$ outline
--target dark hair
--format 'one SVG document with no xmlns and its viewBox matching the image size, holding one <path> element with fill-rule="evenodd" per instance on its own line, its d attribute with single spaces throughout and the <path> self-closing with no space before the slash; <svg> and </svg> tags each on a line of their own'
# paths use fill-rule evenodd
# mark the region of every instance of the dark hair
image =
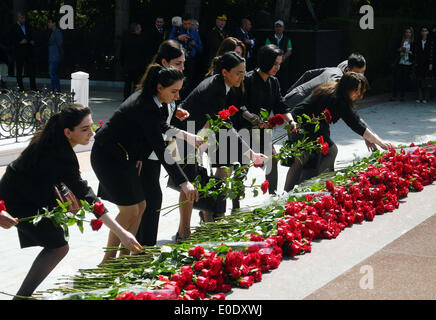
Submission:
<svg viewBox="0 0 436 320">
<path fill-rule="evenodd" d="M 174 40 L 166 40 L 161 43 L 158 49 L 157 53 L 153 58 L 152 63 L 154 63 L 161 64 L 161 60 L 164 59 L 168 62 L 185 54 L 185 51 L 182 45 L 178 42 Z"/>
<path fill-rule="evenodd" d="M 220 56 L 227 52 L 235 51 L 236 47 L 240 46 L 242 49 L 243 53 L 242 57 L 245 58 L 246 56 L 246 47 L 244 43 L 240 40 L 234 37 L 228 37 L 223 40 L 222 41 L 216 53 L 216 57 Z M 206 77 L 210 76 L 214 71 L 213 60 L 212 61 L 208 70 L 208 71 L 205 76 Z"/>
<path fill-rule="evenodd" d="M 182 21 L 192 20 L 192 16 L 188 13 L 185 13 L 182 18 Z"/>
<path fill-rule="evenodd" d="M 366 65 L 366 61 L 364 57 L 359 53 L 352 53 L 348 58 L 348 66 L 349 70 L 350 70 L 357 67 L 358 68 L 362 68 Z"/>
<path fill-rule="evenodd" d="M 278 57 L 283 55 L 283 51 L 280 48 L 273 44 L 269 44 L 262 47 L 260 49 L 257 56 L 258 62 L 258 66 L 262 72 L 267 73 L 269 72 L 274 65 L 277 58 Z"/>
<path fill-rule="evenodd" d="M 58 19 L 57 18 L 56 16 L 52 15 L 48 17 L 47 22 L 52 22 L 57 24 Z"/>
<path fill-rule="evenodd" d="M 351 107 L 352 106 L 352 102 L 349 97 L 349 92 L 357 89 L 360 83 L 361 85 L 361 99 L 368 88 L 368 82 L 366 78 L 363 74 L 354 72 L 346 72 L 341 78 L 339 82 L 334 81 L 323 84 L 314 89 L 310 97 L 311 102 L 316 102 L 324 96 L 333 95 L 341 100 Z"/>
<path fill-rule="evenodd" d="M 136 22 L 132 22 L 131 24 L 130 22 L 129 29 L 130 33 L 134 33 L 135 32 L 137 27 L 137 26 L 140 24 Z"/>
<path fill-rule="evenodd" d="M 47 123 L 41 127 L 41 129 L 36 132 L 29 144 L 24 150 L 17 161 L 21 167 L 28 168 L 37 164 L 44 154 L 49 154 L 53 152 L 58 152 L 59 147 L 69 143 L 64 133 L 65 128 L 72 130 L 82 122 L 85 117 L 91 114 L 90 108 L 79 104 L 70 104 L 59 112 L 51 116 Z"/>
<path fill-rule="evenodd" d="M 215 57 L 213 60 L 213 69 L 215 74 L 221 74 L 221 71 L 224 69 L 228 71 L 244 62 L 245 64 L 245 58 L 242 57 L 236 53 L 232 51 L 231 52 L 227 52 L 221 56 Z"/>
<path fill-rule="evenodd" d="M 157 93 L 157 85 L 160 84 L 165 88 L 171 86 L 177 81 L 184 80 L 183 72 L 175 68 L 171 67 L 164 67 L 160 65 L 155 63 L 149 65 L 146 71 L 144 80 L 142 84 L 142 95 L 151 96 L 155 96 Z"/>
<path fill-rule="evenodd" d="M 419 37 L 422 41 L 422 37 L 421 33 L 424 28 L 427 29 L 428 33 L 429 31 L 428 38 L 429 39 L 432 33 L 432 29 L 429 29 L 431 28 L 427 25 L 422 25 L 420 28 Z"/>
<path fill-rule="evenodd" d="M 151 64 L 158 64 L 162 66 L 161 62 L 163 58 L 168 62 L 185 54 L 185 51 L 182 45 L 178 42 L 174 40 L 166 40 L 161 43 L 159 47 L 156 55 L 152 58 Z M 147 75 L 147 70 L 141 78 L 137 86 L 136 85 L 136 90 L 142 90 L 142 85 Z"/>
</svg>

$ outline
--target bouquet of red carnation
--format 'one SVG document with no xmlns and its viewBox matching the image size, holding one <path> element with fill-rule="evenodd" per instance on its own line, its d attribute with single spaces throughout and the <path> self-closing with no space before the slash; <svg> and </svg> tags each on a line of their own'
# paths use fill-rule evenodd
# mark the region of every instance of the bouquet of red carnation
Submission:
<svg viewBox="0 0 436 320">
<path fill-rule="evenodd" d="M 268 124 L 270 128 L 274 128 L 275 126 L 279 126 L 284 124 L 285 120 L 284 116 L 281 114 L 277 114 L 275 115 L 270 117 L 268 121 Z"/>
</svg>

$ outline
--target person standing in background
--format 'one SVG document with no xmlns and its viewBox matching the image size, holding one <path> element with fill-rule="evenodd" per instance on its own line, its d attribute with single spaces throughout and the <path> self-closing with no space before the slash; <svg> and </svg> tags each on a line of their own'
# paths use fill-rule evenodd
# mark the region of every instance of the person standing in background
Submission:
<svg viewBox="0 0 436 320">
<path fill-rule="evenodd" d="M 135 22 L 130 24 L 129 33 L 123 38 L 120 53 L 120 61 L 125 73 L 124 96 L 124 100 L 128 98 L 133 91 L 133 89 L 139 81 L 141 76 L 145 70 L 146 64 L 145 60 L 146 50 L 145 42 L 141 34 L 142 32 L 142 28 L 140 24 Z"/>
<path fill-rule="evenodd" d="M 241 27 L 237 30 L 236 31 L 234 37 L 235 37 L 240 40 L 245 44 L 247 57 L 246 56 L 247 62 L 247 71 L 249 71 L 253 69 L 255 64 L 255 59 L 253 58 L 253 54 L 254 48 L 256 44 L 256 40 L 250 32 L 252 25 L 251 21 L 247 18 L 243 18 L 241 21 Z"/>
<path fill-rule="evenodd" d="M 210 61 L 214 58 L 219 47 L 223 40 L 228 37 L 228 33 L 225 28 L 227 21 L 227 16 L 224 14 L 221 15 L 216 17 L 216 19 L 215 26 L 209 31 L 207 39 L 208 53 L 209 61 Z"/>
<path fill-rule="evenodd" d="M 277 20 L 274 25 L 274 29 L 275 31 L 274 35 L 267 37 L 265 43 L 266 45 L 273 44 L 277 45 L 283 52 L 283 60 L 281 64 L 280 69 L 275 76 L 279 79 L 282 96 L 286 93 L 290 85 L 289 80 L 289 76 L 290 58 L 293 49 L 291 39 L 284 34 L 285 27 L 283 20 Z"/>
<path fill-rule="evenodd" d="M 26 22 L 26 18 L 24 13 L 18 12 L 17 15 L 17 22 L 12 26 L 11 33 L 12 42 L 14 50 L 14 54 L 16 66 L 16 72 L 17 84 L 20 90 L 24 91 L 23 78 L 23 71 L 25 67 L 29 77 L 31 90 L 37 91 L 35 76 L 34 62 L 33 55 L 33 48 L 35 44 L 33 37 L 32 30 L 30 26 Z"/>
<path fill-rule="evenodd" d="M 432 77 L 433 70 L 433 66 L 434 44 L 430 36 L 429 29 L 426 25 L 421 28 L 420 36 L 415 45 L 415 53 L 416 73 L 417 89 L 418 89 L 416 102 L 421 103 L 427 103 L 430 97 L 430 80 Z"/>
<path fill-rule="evenodd" d="M 51 89 L 54 93 L 60 91 L 60 81 L 57 73 L 60 62 L 63 57 L 63 49 L 62 47 L 63 43 L 63 39 L 61 31 L 57 27 L 55 18 L 48 18 L 48 28 L 52 31 L 49 40 L 48 51 L 49 73 L 51 80 Z"/>
<path fill-rule="evenodd" d="M 187 90 L 189 91 L 194 88 L 197 84 L 199 78 L 197 74 L 197 64 L 199 55 L 203 52 L 203 47 L 199 32 L 192 28 L 192 19 L 190 15 L 185 15 L 182 19 L 182 26 L 178 27 L 173 27 L 169 36 L 169 38 L 177 41 L 181 43 L 185 50 L 186 55 L 185 68 L 186 82 Z"/>
<path fill-rule="evenodd" d="M 413 30 L 410 26 L 404 29 L 404 30 L 400 46 L 397 50 L 398 54 L 396 59 L 394 63 L 393 80 L 393 90 L 391 100 L 392 101 L 396 100 L 398 92 L 399 90 L 400 97 L 400 101 L 404 101 L 404 97 L 407 86 L 412 69 L 413 62 L 415 57 L 414 54 L 414 41 Z"/>
<path fill-rule="evenodd" d="M 167 39 L 167 32 L 165 29 L 165 21 L 163 17 L 157 15 L 154 26 L 149 30 L 145 36 L 146 38 L 146 42 L 148 50 L 146 61 L 148 63 L 150 63 L 155 53 L 157 52 L 160 45 L 163 41 Z"/>
</svg>

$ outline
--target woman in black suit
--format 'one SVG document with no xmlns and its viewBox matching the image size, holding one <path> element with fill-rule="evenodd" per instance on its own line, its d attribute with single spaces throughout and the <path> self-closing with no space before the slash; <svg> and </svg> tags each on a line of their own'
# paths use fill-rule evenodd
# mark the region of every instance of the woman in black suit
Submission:
<svg viewBox="0 0 436 320">
<path fill-rule="evenodd" d="M 206 115 L 213 117 L 217 115 L 219 111 L 232 105 L 238 106 L 241 102 L 242 96 L 239 88 L 244 80 L 245 70 L 245 59 L 234 52 L 228 52 L 221 56 L 214 58 L 214 75 L 203 80 L 189 95 L 180 105 L 184 109 L 191 113 L 187 123 L 195 128 L 195 132 L 204 132 L 208 127 L 209 123 Z M 231 166 L 233 162 L 239 161 L 241 157 L 238 152 L 229 152 L 231 148 L 228 149 L 224 159 L 220 158 L 219 150 L 216 150 L 216 158 L 212 155 L 213 149 L 209 144 L 209 156 L 213 167 L 217 168 L 215 176 L 222 179 L 228 175 L 227 168 Z M 182 239 L 188 237 L 190 232 L 190 221 L 193 203 L 180 207 L 181 217 L 179 227 L 179 235 Z M 262 161 L 267 158 L 262 154 L 257 154 L 245 143 L 233 128 L 229 132 L 232 136 L 236 137 L 243 150 L 246 157 L 251 160 L 259 156 Z M 211 213 L 203 212 L 204 221 L 213 221 Z M 194 180 L 195 176 L 190 175 L 189 178 Z M 187 165 L 187 171 L 190 171 L 190 165 Z M 180 203 L 185 199 L 180 198 Z"/>
<path fill-rule="evenodd" d="M 52 208 L 57 206 L 56 197 L 54 186 L 62 182 L 69 187 L 78 199 L 83 199 L 91 203 L 99 200 L 85 181 L 81 179 L 79 171 L 79 164 L 73 148 L 77 144 L 87 145 L 93 134 L 91 127 L 92 121 L 90 109 L 81 105 L 71 105 L 51 117 L 42 131 L 37 132 L 26 149 L 21 154 L 18 159 L 9 164 L 0 182 L 0 199 L 4 200 L 7 209 L 11 216 L 15 218 L 23 218 L 35 215 L 42 208 Z M 69 249 L 62 228 L 56 227 L 47 219 L 42 219 L 37 226 L 27 222 L 17 223 L 17 219 L 9 219 L 9 225 L 17 226 L 21 247 L 40 246 L 44 248 L 36 259 L 18 292 L 16 296 L 30 296 L 38 286 L 64 257 Z M 132 251 L 140 252 L 141 247 L 132 234 L 123 229 L 110 215 L 104 214 L 100 218 L 121 240 L 124 245 Z M 3 221 L 9 214 L 2 212 Z M 9 226 L 2 224 L 3 228 Z"/>
<path fill-rule="evenodd" d="M 275 76 L 279 69 L 283 59 L 283 51 L 275 45 L 270 44 L 262 47 L 258 53 L 258 68 L 247 73 L 244 80 L 244 104 L 245 108 L 241 108 L 242 114 L 240 124 L 241 128 L 251 129 L 255 126 L 261 128 L 260 135 L 257 137 L 252 134 L 251 139 L 251 147 L 260 153 L 265 153 L 264 137 L 264 133 L 263 129 L 268 126 L 260 120 L 258 116 L 262 108 L 269 112 L 267 113 L 282 114 L 287 122 L 295 129 L 296 125 L 281 94 L 280 85 L 278 80 Z M 273 158 L 265 164 L 266 178 L 269 182 L 269 193 L 272 194 L 277 190 L 278 179 L 277 164 L 277 160 Z M 270 152 L 275 153 L 274 146 L 270 146 Z M 255 138 L 260 142 L 253 144 Z"/>
<path fill-rule="evenodd" d="M 331 115 L 331 121 L 320 120 L 319 125 L 319 129 L 315 134 L 314 125 L 305 125 L 306 129 L 313 134 L 309 135 L 313 141 L 322 136 L 324 141 L 329 145 L 328 153 L 324 155 L 319 152 L 304 155 L 299 159 L 293 159 L 293 162 L 288 172 L 285 184 L 285 191 L 289 192 L 299 182 L 303 167 L 309 161 L 315 161 L 315 171 L 313 177 L 329 169 L 333 169 L 335 159 L 338 151 L 337 147 L 330 137 L 330 123 L 336 123 L 340 118 L 355 132 L 371 143 L 375 144 L 386 150 L 394 147 L 392 143 L 384 141 L 371 131 L 356 113 L 353 109 L 356 102 L 362 99 L 366 89 L 367 81 L 364 75 L 354 72 L 348 72 L 344 74 L 339 82 L 329 82 L 316 88 L 309 97 L 295 107 L 291 112 L 294 118 L 304 115 L 302 114 L 320 116 L 327 108 Z"/>
<path fill-rule="evenodd" d="M 171 103 L 178 98 L 178 94 L 183 84 L 183 72 L 172 67 L 166 68 L 159 65 L 151 65 L 143 84 L 142 90 L 136 92 L 129 97 L 106 123 L 97 132 L 91 154 L 91 164 L 97 177 L 100 181 L 98 194 L 104 199 L 116 204 L 120 210 L 117 221 L 135 235 L 137 231 L 146 205 L 140 175 L 143 162 L 153 151 L 176 184 L 180 186 L 189 201 L 198 201 L 198 192 L 189 181 L 166 147 L 162 134 L 161 108 L 163 103 Z M 115 234 L 110 233 L 107 247 L 116 247 L 121 242 Z M 117 252 L 106 252 L 102 263 L 115 256 Z"/>
<path fill-rule="evenodd" d="M 433 40 L 430 36 L 428 27 L 424 26 L 421 29 L 420 36 L 417 40 L 415 44 L 415 53 L 416 75 L 418 94 L 416 102 L 421 103 L 419 102 L 425 103 L 429 100 L 430 94 L 430 88 L 428 83 L 426 83 L 426 80 L 432 78 L 433 65 L 434 45 Z"/>
<path fill-rule="evenodd" d="M 154 152 L 146 159 L 144 159 L 141 174 L 142 185 L 147 206 L 142 217 L 136 236 L 141 245 L 147 245 L 152 246 L 156 244 L 160 214 L 159 215 L 162 202 L 162 192 L 159 181 L 161 169 L 161 164 Z M 162 116 L 162 134 L 164 134 L 169 130 L 177 134 L 176 137 L 192 141 L 198 146 L 203 143 L 203 139 L 197 136 L 192 136 L 187 132 L 175 128 L 170 124 L 178 120 L 183 120 L 190 115 L 188 112 L 176 107 L 176 101 L 166 104 L 162 104 L 161 112 Z M 160 45 L 157 53 L 153 59 L 152 64 L 155 63 L 165 67 L 171 66 L 179 70 L 183 71 L 185 58 L 183 46 L 178 42 L 173 40 L 166 40 Z M 142 87 L 144 80 L 147 76 L 148 72 L 148 67 L 147 70 L 137 87 Z"/>
</svg>

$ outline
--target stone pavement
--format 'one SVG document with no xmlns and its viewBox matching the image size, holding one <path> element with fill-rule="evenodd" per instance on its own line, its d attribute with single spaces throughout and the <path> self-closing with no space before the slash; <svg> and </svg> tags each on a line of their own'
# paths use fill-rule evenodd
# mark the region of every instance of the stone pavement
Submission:
<svg viewBox="0 0 436 320">
<path fill-rule="evenodd" d="M 275 299 L 279 300 L 298 299 L 436 299 L 436 259 L 434 230 L 436 226 L 436 185 L 432 184 L 419 193 L 411 193 L 394 212 L 379 216 L 372 222 L 354 226 L 343 231 L 337 239 L 314 242 L 312 252 L 294 259 L 284 260 L 278 269 L 264 276 L 264 281 L 254 284 L 249 290 L 235 289 L 226 299 L 237 300 Z M 418 143 L 436 139 L 436 103 L 432 102 L 425 105 L 412 102 L 387 102 L 386 96 L 377 96 L 363 101 L 359 114 L 380 137 L 396 144 Z M 109 230 L 104 227 L 96 233 L 86 226 L 82 235 L 75 226 L 70 229 L 70 251 L 66 257 L 40 286 L 38 292 L 53 288 L 63 276 L 71 276 L 79 269 L 93 268 L 101 261 Z M 0 291 L 13 294 L 17 291 L 40 248 L 20 249 L 16 231 L 0 229 Z M 332 126 L 332 138 L 338 146 L 337 167 L 343 167 L 369 154 L 361 137 L 355 134 L 341 121 Z M 90 106 L 93 111 L 94 122 L 101 120 L 106 121 L 122 101 L 122 89 L 100 90 L 90 87 Z M 158 245 L 173 241 L 179 222 L 178 210 L 161 216 L 158 237 Z M 5 166 L 16 157 L 27 144 L 29 139 L 24 139 L 18 143 L 7 141 L 0 141 L 0 176 L 4 174 Z M 89 156 L 90 145 L 76 149 L 83 176 L 96 191 L 98 183 L 90 165 Z M 171 189 L 165 189 L 167 178 L 166 170 L 162 170 L 161 183 L 164 192 L 163 207 L 174 204 L 178 202 L 178 193 Z M 248 197 L 241 202 L 241 206 L 266 201 L 266 196 Z M 287 168 L 279 166 L 279 190 L 282 190 Z M 248 178 L 256 177 L 260 182 L 265 178 L 261 169 L 252 169 Z M 365 283 L 362 279 L 372 271 L 374 276 L 374 283 Z M 104 201 L 111 215 L 116 216 L 116 206 Z M 198 213 L 195 209 L 191 218 L 193 227 L 199 223 Z M 0 294 L 0 299 L 9 300 L 9 296 Z M 372 285 L 372 289 L 361 289 Z M 274 135 L 281 134 L 279 129 Z"/>
</svg>

